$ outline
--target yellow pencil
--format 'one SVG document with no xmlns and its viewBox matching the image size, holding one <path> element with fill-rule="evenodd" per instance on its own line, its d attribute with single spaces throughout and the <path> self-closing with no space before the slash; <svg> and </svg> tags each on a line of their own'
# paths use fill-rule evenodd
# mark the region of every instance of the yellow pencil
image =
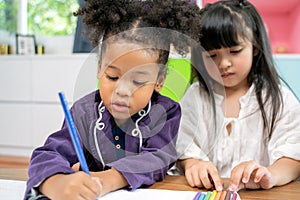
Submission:
<svg viewBox="0 0 300 200">
<path fill-rule="evenodd" d="M 209 200 L 214 200 L 216 196 L 217 192 L 216 190 L 212 190 L 214 191 L 212 192 Z"/>
<path fill-rule="evenodd" d="M 220 200 L 220 199 L 222 192 L 223 191 L 221 191 L 217 192 L 217 193 L 214 200 Z"/>
</svg>

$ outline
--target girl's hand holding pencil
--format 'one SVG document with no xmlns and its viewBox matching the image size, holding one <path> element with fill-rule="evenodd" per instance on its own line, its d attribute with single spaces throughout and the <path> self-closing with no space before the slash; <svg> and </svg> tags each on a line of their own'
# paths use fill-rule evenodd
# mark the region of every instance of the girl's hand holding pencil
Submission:
<svg viewBox="0 0 300 200">
<path fill-rule="evenodd" d="M 87 199 L 94 200 L 100 196 L 102 188 L 101 184 L 98 178 L 89 176 L 89 175 L 81 171 L 71 174 L 57 174 L 47 179 L 40 187 L 40 191 L 48 197 L 52 199 L 60 200 L 71 199 Z"/>
</svg>

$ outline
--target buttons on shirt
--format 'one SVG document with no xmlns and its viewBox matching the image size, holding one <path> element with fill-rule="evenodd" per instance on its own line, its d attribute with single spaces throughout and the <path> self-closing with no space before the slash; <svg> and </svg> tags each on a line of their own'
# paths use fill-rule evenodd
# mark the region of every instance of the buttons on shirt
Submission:
<svg viewBox="0 0 300 200">
<path fill-rule="evenodd" d="M 120 137 L 117 135 L 114 137 L 115 141 L 119 141 Z M 117 148 L 118 150 L 122 147 L 121 146 L 120 144 L 116 144 L 115 148 L 116 146 L 116 150 Z"/>
<path fill-rule="evenodd" d="M 113 126 L 112 129 L 112 135 L 113 135 L 112 139 L 115 146 L 115 151 L 114 149 L 117 159 L 121 159 L 121 158 L 125 157 L 125 132 L 121 130 L 125 130 L 127 130 L 123 127 L 122 129 L 121 128 L 117 126 Z"/>
</svg>

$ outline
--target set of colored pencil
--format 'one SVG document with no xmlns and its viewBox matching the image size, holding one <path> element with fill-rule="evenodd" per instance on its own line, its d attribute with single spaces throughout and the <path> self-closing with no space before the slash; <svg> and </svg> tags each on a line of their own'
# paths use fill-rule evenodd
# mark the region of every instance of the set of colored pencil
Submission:
<svg viewBox="0 0 300 200">
<path fill-rule="evenodd" d="M 223 190 L 225 191 L 220 191 L 212 190 L 214 191 L 202 192 L 198 192 L 194 198 L 193 200 L 238 200 L 238 193 L 233 191 L 229 191 Z"/>
</svg>

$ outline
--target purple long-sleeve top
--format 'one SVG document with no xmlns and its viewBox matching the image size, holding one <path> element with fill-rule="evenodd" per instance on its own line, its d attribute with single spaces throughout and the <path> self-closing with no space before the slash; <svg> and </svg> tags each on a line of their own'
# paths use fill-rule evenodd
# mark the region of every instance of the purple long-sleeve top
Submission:
<svg viewBox="0 0 300 200">
<path fill-rule="evenodd" d="M 179 104 L 166 97 L 154 92 L 151 99 L 151 108 L 148 114 L 142 117 L 138 113 L 132 116 L 125 127 L 121 128 L 125 134 L 125 157 L 117 159 L 116 148 L 112 131 L 114 126 L 117 126 L 112 116 L 105 107 L 97 90 L 90 94 L 75 102 L 71 109 L 71 111 L 88 165 L 90 171 L 102 171 L 113 167 L 119 171 L 125 178 L 129 184 L 129 188 L 135 189 L 143 185 L 150 185 L 163 179 L 168 169 L 175 163 L 177 156 L 175 147 L 180 120 L 181 112 Z M 24 199 L 31 199 L 46 198 L 38 194 L 34 188 L 47 178 L 58 173 L 76 173 L 71 167 L 78 162 L 78 159 L 66 123 L 63 123 L 62 128 L 48 137 L 44 145 L 38 148 L 33 151 L 28 172 L 29 177 Z M 141 136 L 133 134 L 137 129 L 140 130 Z M 145 109 L 148 109 L 149 103 Z"/>
</svg>

